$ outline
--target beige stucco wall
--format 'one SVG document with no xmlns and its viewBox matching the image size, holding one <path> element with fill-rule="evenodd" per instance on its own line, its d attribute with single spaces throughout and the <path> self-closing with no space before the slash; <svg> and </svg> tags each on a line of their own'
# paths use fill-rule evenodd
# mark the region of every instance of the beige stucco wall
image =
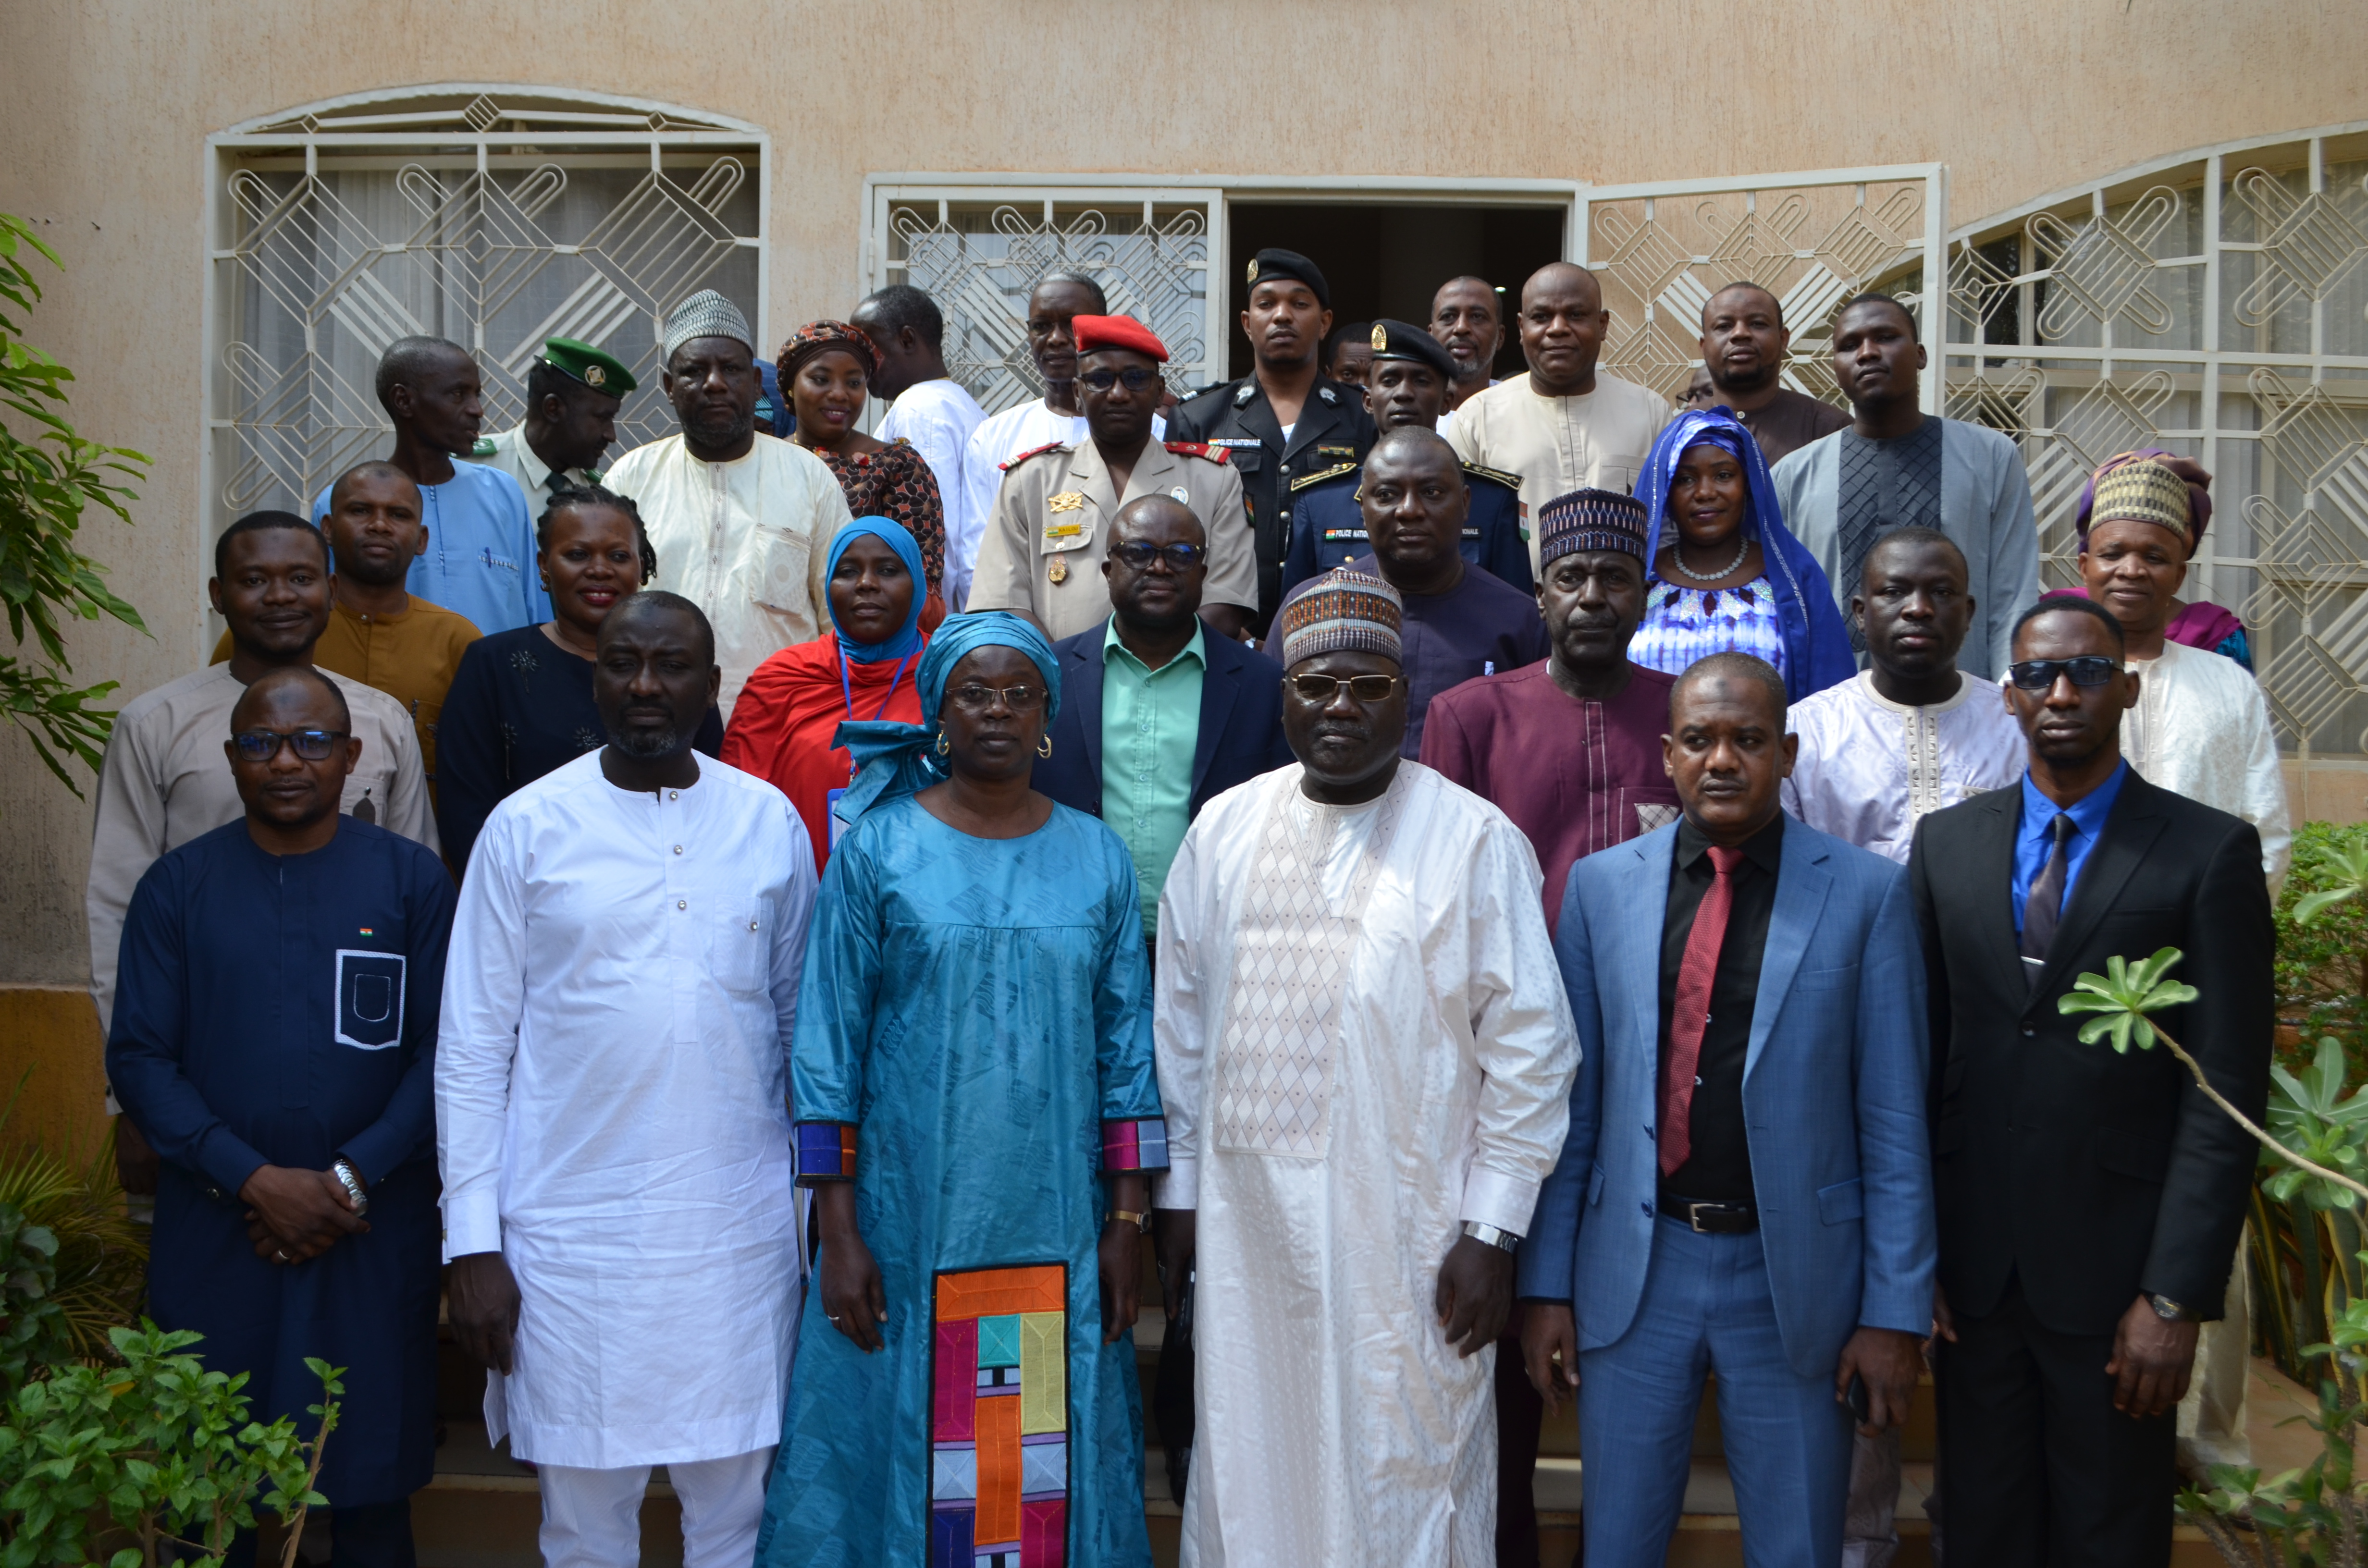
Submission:
<svg viewBox="0 0 2368 1568">
<path fill-rule="evenodd" d="M 1949 6 L 1896 0 L 1539 0 L 1483 6 L 1221 0 L 1157 8 L 1064 0 L 1000 5 L 884 0 L 855 7 L 738 0 L 688 5 L 397 0 L 369 6 L 269 0 L 14 0 L 0 14 L 0 208 L 34 217 L 71 267 L 38 314 L 34 338 L 80 371 L 74 413 L 85 433 L 155 454 L 136 530 L 94 523 L 88 541 L 155 629 L 153 641 L 106 625 L 75 639 L 77 673 L 139 691 L 195 666 L 203 639 L 198 469 L 206 135 L 245 119 L 346 93 L 461 80 L 587 87 L 690 106 L 764 125 L 774 137 L 770 324 L 848 307 L 859 290 L 860 183 L 866 172 L 900 170 L 1147 171 L 1199 176 L 1302 173 L 1634 180 L 1937 159 L 1951 165 L 1952 222 L 2186 147 L 2368 117 L 2368 36 L 2358 0 L 1999 0 Z M 89 819 L 13 734 L 0 735 L 0 983 L 73 984 L 86 972 L 80 899 Z"/>
</svg>

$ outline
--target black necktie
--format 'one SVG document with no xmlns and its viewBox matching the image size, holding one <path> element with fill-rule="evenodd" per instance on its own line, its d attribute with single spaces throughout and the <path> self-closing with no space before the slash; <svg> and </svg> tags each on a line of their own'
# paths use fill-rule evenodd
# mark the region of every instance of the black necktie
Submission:
<svg viewBox="0 0 2368 1568">
<path fill-rule="evenodd" d="M 2050 826 L 2054 843 L 2049 858 L 2028 892 L 2020 950 L 2031 987 L 2038 989 L 2058 926 L 2068 867 L 2067 845 L 2074 824 L 2067 813 L 2057 813 Z"/>
</svg>

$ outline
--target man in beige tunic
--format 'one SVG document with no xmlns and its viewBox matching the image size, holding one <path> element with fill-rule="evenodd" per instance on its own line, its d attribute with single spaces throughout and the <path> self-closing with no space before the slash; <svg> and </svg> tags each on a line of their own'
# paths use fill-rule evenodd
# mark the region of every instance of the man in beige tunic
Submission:
<svg viewBox="0 0 2368 1568">
<path fill-rule="evenodd" d="M 1276 619 L 1286 667 L 1283 727 L 1300 765 L 1269 772 L 1212 801 L 1187 835 L 1161 898 L 1154 1027 L 1171 1165 L 1156 1196 L 1166 1279 L 1195 1271 L 1196 1431 L 1181 1532 L 1184 1568 L 1306 1568 L 1316 1563 L 1486 1568 L 1496 1562 L 1497 1446 L 1492 1388 L 1497 1344 L 1512 1301 L 1512 1251 L 1565 1141 L 1578 1043 L 1544 926 L 1538 865 L 1528 840 L 1497 808 L 1398 753 L 1407 709 L 1396 592 L 1380 579 L 1344 570 L 1313 581 Z"/>
<path fill-rule="evenodd" d="M 1632 494 L 1656 437 L 1672 412 L 1667 400 L 1651 389 L 1600 370 L 1597 365 L 1611 317 L 1593 273 L 1573 264 L 1557 262 L 1538 270 L 1523 287 L 1518 329 L 1529 370 L 1476 393 L 1458 408 L 1452 427 L 1441 429 L 1464 461 L 1520 475 L 1520 497 L 1530 517 L 1538 517 L 1548 501 L 1584 488 Z M 1532 568 L 1538 566 L 1535 532 L 1530 541 Z"/>
<path fill-rule="evenodd" d="M 94 998 L 104 1039 L 111 1023 L 120 943 L 131 895 L 147 869 L 165 853 L 246 814 L 227 756 L 231 713 L 249 684 L 271 667 L 312 665 L 315 645 L 331 621 L 330 549 L 319 529 L 290 512 L 263 511 L 239 518 L 216 540 L 215 576 L 208 585 L 213 607 L 229 623 L 229 658 L 142 694 L 123 707 L 113 727 L 99 770 L 86 906 Z M 324 669 L 346 697 L 360 754 L 344 783 L 340 811 L 439 849 L 416 733 L 402 702 L 360 682 Z M 154 1156 L 128 1119 L 119 1126 L 118 1163 L 127 1191 L 154 1191 Z M 119 1109 L 109 1087 L 107 1109 Z"/>
<path fill-rule="evenodd" d="M 967 606 L 970 610 L 1002 609 L 1024 615 L 1056 641 L 1097 627 L 1110 616 L 1110 597 L 1100 571 L 1117 514 L 1124 505 L 1144 495 L 1167 494 L 1190 509 L 1206 532 L 1208 559 L 1201 618 L 1228 636 L 1239 638 L 1252 619 L 1258 593 L 1255 547 L 1239 476 L 1227 463 L 1224 449 L 1153 438 L 1167 350 L 1151 330 L 1128 317 L 1077 315 L 1072 324 L 1079 356 L 1076 394 L 1089 434 L 1082 443 L 1049 445 L 1009 460 L 984 535 Z"/>
<path fill-rule="evenodd" d="M 627 451 L 605 475 L 606 487 L 636 502 L 659 566 L 650 586 L 679 594 L 700 607 L 712 626 L 723 680 L 718 702 L 727 719 L 742 687 L 758 664 L 782 648 L 815 639 L 826 622 L 828 544 L 850 516 L 842 489 L 825 464 L 804 449 L 755 429 L 755 409 L 760 388 L 753 334 L 737 307 L 712 290 L 684 300 L 667 317 L 662 385 L 682 425 L 677 434 Z"/>
</svg>

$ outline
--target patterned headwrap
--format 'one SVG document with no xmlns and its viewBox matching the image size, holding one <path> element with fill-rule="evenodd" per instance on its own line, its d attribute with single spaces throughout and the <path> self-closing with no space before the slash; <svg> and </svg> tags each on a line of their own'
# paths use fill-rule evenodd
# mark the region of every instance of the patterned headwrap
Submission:
<svg viewBox="0 0 2368 1568">
<path fill-rule="evenodd" d="M 832 540 L 826 559 L 825 580 L 834 574 L 839 561 L 853 540 L 863 536 L 876 537 L 890 545 L 904 564 L 914 585 L 911 603 L 903 627 L 882 642 L 867 644 L 851 641 L 837 620 L 835 606 L 830 612 L 840 651 L 852 662 L 870 663 L 905 658 L 924 645 L 917 624 L 925 608 L 926 589 L 922 559 L 916 540 L 907 529 L 885 517 L 866 516 L 841 527 Z"/>
<path fill-rule="evenodd" d="M 918 725 L 886 721 L 841 722 L 832 744 L 848 751 L 860 773 L 833 810 L 834 818 L 850 829 L 868 811 L 944 780 L 950 773 L 934 750 L 947 681 L 957 664 L 971 652 L 986 645 L 1017 648 L 1031 661 L 1047 686 L 1044 723 L 1048 732 L 1057 716 L 1062 693 L 1057 660 L 1050 642 L 1028 620 L 1006 611 L 978 611 L 948 618 L 928 643 L 916 676 L 924 722 Z"/>
<path fill-rule="evenodd" d="M 1403 602 L 1396 589 L 1377 576 L 1339 568 L 1312 582 L 1284 605 L 1279 618 L 1282 663 L 1288 667 L 1326 653 L 1346 651 L 1373 653 L 1402 663 Z"/>
<path fill-rule="evenodd" d="M 785 390 L 804 363 L 825 350 L 838 349 L 849 353 L 863 366 L 868 380 L 877 375 L 881 367 L 878 347 L 860 330 L 845 322 L 825 319 L 805 323 L 785 342 L 776 363 Z"/>
<path fill-rule="evenodd" d="M 1649 512 L 1645 504 L 1623 493 L 1583 488 L 1546 502 L 1540 509 L 1540 567 L 1571 552 L 1617 551 L 1645 560 Z"/>
<path fill-rule="evenodd" d="M 2118 453 L 2102 463 L 2084 487 L 2076 513 L 2076 529 L 2084 551 L 2100 483 L 2121 468 L 2149 460 L 2176 477 L 2185 487 L 2188 517 L 2185 528 L 2164 520 L 2164 525 L 2185 533 L 2191 555 L 2199 544 L 2213 514 L 2213 505 L 2209 488 L 2213 476 L 2192 459 L 2159 449 L 2146 449 Z M 2142 520 L 2163 520 L 2149 517 Z"/>
<path fill-rule="evenodd" d="M 701 337 L 725 337 L 743 343 L 755 354 L 754 335 L 740 310 L 720 292 L 706 289 L 681 301 L 666 317 L 662 358 L 667 363 L 684 344 Z"/>
</svg>

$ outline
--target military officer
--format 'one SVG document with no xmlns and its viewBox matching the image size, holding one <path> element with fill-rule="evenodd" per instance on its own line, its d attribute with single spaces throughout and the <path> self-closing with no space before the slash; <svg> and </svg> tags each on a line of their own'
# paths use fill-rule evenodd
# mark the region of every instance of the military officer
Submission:
<svg viewBox="0 0 2368 1568">
<path fill-rule="evenodd" d="M 1327 284 L 1314 262 L 1293 251 L 1266 248 L 1247 265 L 1248 301 L 1239 323 L 1253 349 L 1253 374 L 1217 385 L 1181 403 L 1169 417 L 1168 436 L 1225 449 L 1247 495 L 1257 545 L 1258 589 L 1257 626 L 1262 634 L 1282 597 L 1282 567 L 1290 547 L 1292 517 L 1291 482 L 1311 472 L 1362 461 L 1377 435 L 1359 391 L 1319 374 L 1318 351 L 1332 325 Z"/>
<path fill-rule="evenodd" d="M 1382 433 L 1406 425 L 1435 430 L 1456 368 L 1452 355 L 1429 333 L 1402 321 L 1385 318 L 1371 325 L 1372 369 L 1365 396 L 1369 413 Z M 1290 483 L 1291 545 L 1281 579 L 1286 595 L 1300 583 L 1338 567 L 1351 557 L 1370 554 L 1361 510 L 1361 464 L 1347 460 L 1298 477 Z M 1535 590 L 1529 560 L 1526 513 L 1519 495 L 1519 476 L 1463 462 L 1471 507 L 1462 528 L 1462 557 L 1525 593 Z"/>
<path fill-rule="evenodd" d="M 525 494 L 530 514 L 539 517 L 555 489 L 597 482 L 600 460 L 615 439 L 615 419 L 624 396 L 636 389 L 636 380 L 620 360 L 598 347 L 573 339 L 552 338 L 532 364 L 527 381 L 528 411 L 522 425 L 477 441 L 468 459 L 509 473 Z"/>
<path fill-rule="evenodd" d="M 1100 571 L 1113 521 L 1121 506 L 1145 494 L 1167 494 L 1191 509 L 1205 529 L 1209 555 L 1201 618 L 1229 636 L 1244 638 L 1257 606 L 1257 564 L 1241 482 L 1224 449 L 1197 442 L 1154 440 L 1152 422 L 1165 389 L 1159 368 L 1168 352 L 1151 330 L 1129 317 L 1079 314 L 1072 322 L 1077 353 L 1076 396 L 1087 439 L 1043 446 L 1008 461 L 980 549 L 968 609 L 1006 609 L 1026 615 L 1055 641 L 1098 627 L 1110 614 L 1109 589 Z"/>
</svg>

